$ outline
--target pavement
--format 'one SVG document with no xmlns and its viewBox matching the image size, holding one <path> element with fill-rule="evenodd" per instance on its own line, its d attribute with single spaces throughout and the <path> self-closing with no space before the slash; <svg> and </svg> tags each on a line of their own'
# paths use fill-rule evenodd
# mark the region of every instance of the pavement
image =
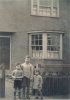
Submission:
<svg viewBox="0 0 70 100">
<path fill-rule="evenodd" d="M 5 82 L 5 97 L 4 98 L 0 98 L 0 100 L 14 100 L 13 95 L 13 81 L 10 79 L 6 79 Z M 54 99 L 52 100 L 56 99 L 60 99 L 58 100 L 63 99 L 67 99 L 65 100 L 70 99 L 70 95 L 60 95 L 58 96 L 49 96 L 43 97 L 43 100 L 47 100 L 50 99 L 48 100 Z M 32 97 L 31 95 L 30 100 L 35 100 L 33 96 Z M 24 100 L 22 99 L 18 99 L 18 98 L 15 100 Z M 39 98 L 39 100 L 40 100 L 40 99 Z"/>
</svg>

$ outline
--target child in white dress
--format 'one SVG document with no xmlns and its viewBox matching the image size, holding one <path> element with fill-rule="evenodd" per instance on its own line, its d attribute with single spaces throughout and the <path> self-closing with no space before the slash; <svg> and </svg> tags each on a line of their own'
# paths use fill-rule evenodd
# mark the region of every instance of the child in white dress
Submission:
<svg viewBox="0 0 70 100">
<path fill-rule="evenodd" d="M 39 94 L 42 100 L 43 97 L 42 96 L 42 85 L 43 81 L 42 77 L 39 73 L 39 71 L 36 71 L 34 76 L 33 79 L 33 90 L 35 91 L 35 95 L 36 97 L 34 98 L 38 99 L 39 98 Z"/>
</svg>

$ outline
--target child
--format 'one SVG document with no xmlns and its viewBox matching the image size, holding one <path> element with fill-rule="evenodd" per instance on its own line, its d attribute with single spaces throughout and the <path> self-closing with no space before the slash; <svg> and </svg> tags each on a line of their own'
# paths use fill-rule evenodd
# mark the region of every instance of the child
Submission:
<svg viewBox="0 0 70 100">
<path fill-rule="evenodd" d="M 25 62 L 21 64 L 21 66 L 23 73 L 23 84 L 22 82 L 23 86 L 23 98 L 25 98 L 30 99 L 29 93 L 30 95 L 29 91 L 30 93 L 30 86 L 31 82 L 33 79 L 33 68 L 34 68 L 32 64 L 30 62 L 30 56 L 27 55 L 25 58 Z"/>
<path fill-rule="evenodd" d="M 14 96 L 16 99 L 16 93 L 18 88 L 18 94 L 20 99 L 21 97 L 21 93 L 22 83 L 23 73 L 21 69 L 19 62 L 16 66 L 16 68 L 12 73 L 12 77 L 14 81 Z"/>
<path fill-rule="evenodd" d="M 43 100 L 42 95 L 42 84 L 43 82 L 42 77 L 39 73 L 39 71 L 36 71 L 33 79 L 33 89 L 35 93 L 36 98 L 37 100 L 40 93 L 41 100 L 42 98 Z"/>
<path fill-rule="evenodd" d="M 39 65 L 37 63 L 35 67 L 34 65 L 34 74 L 35 76 L 35 72 L 40 70 L 39 67 Z"/>
</svg>

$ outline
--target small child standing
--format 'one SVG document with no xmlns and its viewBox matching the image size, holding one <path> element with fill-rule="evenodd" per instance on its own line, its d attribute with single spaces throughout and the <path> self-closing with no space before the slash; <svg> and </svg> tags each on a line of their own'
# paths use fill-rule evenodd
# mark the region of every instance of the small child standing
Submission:
<svg viewBox="0 0 70 100">
<path fill-rule="evenodd" d="M 21 69 L 19 62 L 16 66 L 16 68 L 17 69 L 13 70 L 12 75 L 12 77 L 14 81 L 14 99 L 16 99 L 16 93 L 18 89 L 18 95 L 20 99 L 21 97 L 21 92 L 22 84 L 23 72 Z"/>
<path fill-rule="evenodd" d="M 42 77 L 39 73 L 41 72 L 37 71 L 36 70 L 33 80 L 33 89 L 35 93 L 35 95 L 36 97 L 34 98 L 38 99 L 39 98 L 39 94 L 42 100 L 43 99 L 42 94 L 42 85 L 43 81 Z"/>
</svg>

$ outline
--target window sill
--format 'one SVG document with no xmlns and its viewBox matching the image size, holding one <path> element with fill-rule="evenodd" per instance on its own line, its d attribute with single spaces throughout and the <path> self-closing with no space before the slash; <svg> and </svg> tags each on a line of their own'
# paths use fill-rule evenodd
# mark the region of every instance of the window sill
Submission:
<svg viewBox="0 0 70 100">
<path fill-rule="evenodd" d="M 38 58 L 32 57 L 31 58 L 32 60 L 36 60 L 34 59 L 39 60 L 47 60 L 52 61 L 50 60 L 55 61 L 63 61 L 63 59 L 52 59 L 44 58 L 40 58 L 36 57 Z"/>
<path fill-rule="evenodd" d="M 63 59 L 45 59 L 43 60 L 47 60 L 52 61 L 50 60 L 55 61 L 63 61 Z"/>
<path fill-rule="evenodd" d="M 44 17 L 55 18 L 60 18 L 60 16 L 48 16 L 42 15 L 44 16 L 40 15 L 37 15 L 31 14 L 31 16 L 40 17 Z"/>
</svg>

